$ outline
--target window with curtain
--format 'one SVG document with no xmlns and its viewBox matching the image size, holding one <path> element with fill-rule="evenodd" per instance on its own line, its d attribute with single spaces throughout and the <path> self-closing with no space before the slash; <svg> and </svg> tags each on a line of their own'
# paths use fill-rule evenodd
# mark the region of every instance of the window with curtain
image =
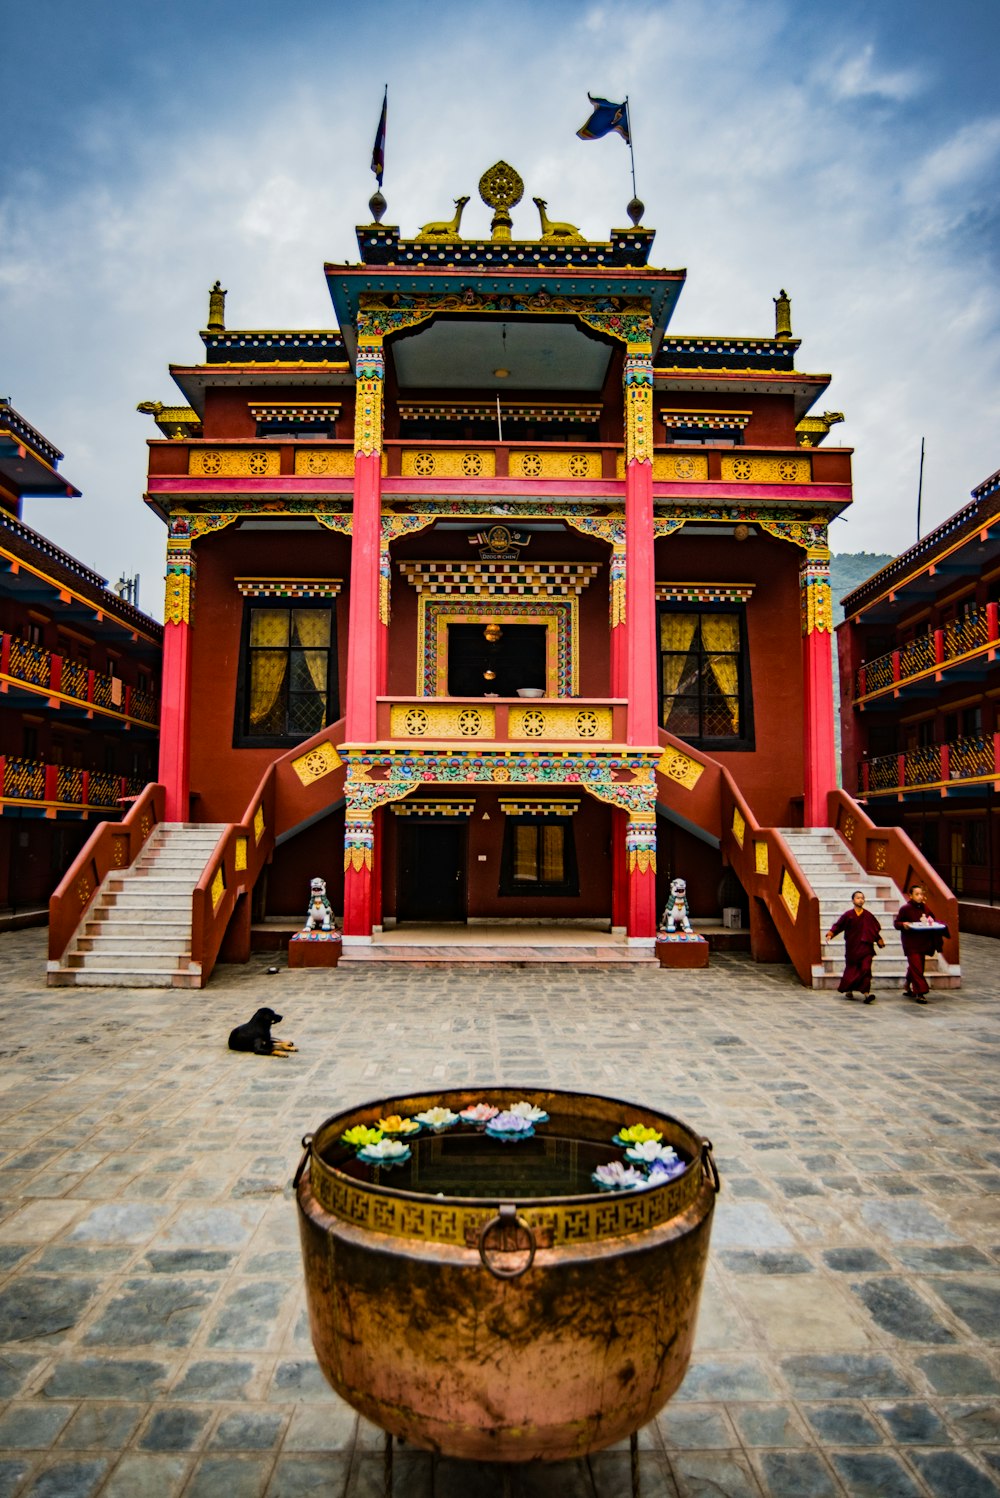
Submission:
<svg viewBox="0 0 1000 1498">
<path fill-rule="evenodd" d="M 507 817 L 501 868 L 500 895 L 576 895 L 579 891 L 576 860 L 571 819 L 540 816 Z"/>
<path fill-rule="evenodd" d="M 675 735 L 692 742 L 744 748 L 752 747 L 752 721 L 748 663 L 745 642 L 745 612 L 742 606 L 723 609 L 692 609 L 664 606 L 659 611 L 659 634 L 661 725 Z"/>
<path fill-rule="evenodd" d="M 248 604 L 245 619 L 241 702 L 238 707 L 237 742 L 276 743 L 309 737 L 337 717 L 335 619 L 331 607 L 278 607 Z"/>
</svg>

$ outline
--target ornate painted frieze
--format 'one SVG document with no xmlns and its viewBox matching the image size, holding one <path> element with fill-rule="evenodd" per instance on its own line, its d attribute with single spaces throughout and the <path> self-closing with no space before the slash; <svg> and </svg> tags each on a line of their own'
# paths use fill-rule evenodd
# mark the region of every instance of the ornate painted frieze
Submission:
<svg viewBox="0 0 1000 1498">
<path fill-rule="evenodd" d="M 653 378 L 651 353 L 643 354 L 630 352 L 625 360 L 624 379 L 625 403 L 625 462 L 653 463 Z"/>
<path fill-rule="evenodd" d="M 797 886 L 786 869 L 782 873 L 780 888 L 781 897 L 794 922 L 797 918 L 800 901 L 800 892 Z"/>
<path fill-rule="evenodd" d="M 833 629 L 833 611 L 829 564 L 822 560 L 816 560 L 808 555 L 799 568 L 801 626 L 803 635 L 810 635 L 816 632 L 831 634 Z"/>
<path fill-rule="evenodd" d="M 774 537 L 802 548 L 817 559 L 829 559 L 826 515 L 803 515 L 802 510 L 769 507 L 764 509 L 757 506 L 734 503 L 719 505 L 689 505 L 654 501 L 654 537 L 659 538 L 672 534 L 686 523 L 717 523 L 730 526 L 751 525 Z"/>
<path fill-rule="evenodd" d="M 346 846 L 354 848 L 363 828 L 371 829 L 371 818 L 377 808 L 403 799 L 415 790 L 427 791 L 431 784 L 511 786 L 566 785 L 629 813 L 630 821 L 655 828 L 655 766 L 660 754 L 655 750 L 534 749 L 420 748 L 410 746 L 398 749 L 343 749 L 348 768 L 345 785 L 347 828 Z"/>
<path fill-rule="evenodd" d="M 168 534 L 168 552 L 171 546 L 185 547 L 204 535 L 216 533 L 242 520 L 250 518 L 272 518 L 279 522 L 282 518 L 313 519 L 326 528 L 344 534 L 351 534 L 352 524 L 351 504 L 348 500 L 281 498 L 250 498 L 240 504 L 239 508 L 201 509 L 176 508 L 171 511 Z"/>
<path fill-rule="evenodd" d="M 403 477 L 469 478 L 494 477 L 496 470 L 495 450 L 491 448 L 472 449 L 415 447 L 401 449 L 401 473 Z"/>
<path fill-rule="evenodd" d="M 356 366 L 355 454 L 366 456 L 381 454 L 383 430 L 384 354 L 381 337 L 359 337 Z"/>
<path fill-rule="evenodd" d="M 391 597 L 391 561 L 390 546 L 392 541 L 405 534 L 412 534 L 424 529 L 433 523 L 433 513 L 387 513 L 383 508 L 380 525 L 379 582 L 379 619 L 387 627 L 390 621 Z"/>
<path fill-rule="evenodd" d="M 257 449 L 217 449 L 191 448 L 189 454 L 189 474 L 193 476 L 216 477 L 260 477 L 275 476 L 280 473 L 280 452 L 277 448 Z"/>
<path fill-rule="evenodd" d="M 721 475 L 724 482 L 746 482 L 776 484 L 791 484 L 808 483 L 811 479 L 811 459 L 806 456 L 775 457 L 771 458 L 738 456 L 725 453 L 721 459 Z"/>
<path fill-rule="evenodd" d="M 755 872 L 760 875 L 767 875 L 769 870 L 768 847 L 767 842 L 762 840 L 755 840 L 754 844 L 755 866 Z"/>
<path fill-rule="evenodd" d="M 704 765 L 690 756 L 668 745 L 663 751 L 657 763 L 657 772 L 687 789 L 694 789 L 704 770 Z"/>
<path fill-rule="evenodd" d="M 600 479 L 602 475 L 602 459 L 599 451 L 543 451 L 532 449 L 512 449 L 509 454 L 508 473 L 511 478 L 544 479 Z"/>
<path fill-rule="evenodd" d="M 677 582 L 665 582 L 656 584 L 655 593 L 657 602 L 682 603 L 721 603 L 746 602 L 754 592 L 755 583 Z"/>
<path fill-rule="evenodd" d="M 418 599 L 418 670 L 417 693 L 428 697 L 447 696 L 448 662 L 448 627 L 452 624 L 501 621 L 508 617 L 544 626 L 547 630 L 546 651 L 546 696 L 574 696 L 578 689 L 578 601 L 575 594 L 565 598 L 525 599 L 504 597 L 462 598 L 429 598 L 422 593 Z"/>
<path fill-rule="evenodd" d="M 397 816 L 427 818 L 469 818 L 475 806 L 475 798 L 461 799 L 448 798 L 439 800 L 419 801 L 408 800 L 392 804 L 390 810 Z"/>
<path fill-rule="evenodd" d="M 353 477 L 355 462 L 353 449 L 344 448 L 296 450 L 294 454 L 294 471 L 297 476 L 322 476 Z"/>
<path fill-rule="evenodd" d="M 735 839 L 741 849 L 743 848 L 746 828 L 745 818 L 738 807 L 734 806 L 731 827 L 732 832 Z"/>
<path fill-rule="evenodd" d="M 164 624 L 192 624 L 196 565 L 195 557 L 191 550 L 173 546 L 168 540 L 168 549 L 165 586 Z"/>
<path fill-rule="evenodd" d="M 508 736 L 512 739 L 542 739 L 546 741 L 579 740 L 610 741 L 613 735 L 613 717 L 611 709 L 606 707 L 536 706 L 511 706 L 508 712 Z"/>
<path fill-rule="evenodd" d="M 563 597 L 583 592 L 600 569 L 592 563 L 518 561 L 514 563 L 498 562 L 402 561 L 400 571 L 421 595 L 451 597 Z"/>
<path fill-rule="evenodd" d="M 326 422 L 334 422 L 340 414 L 341 406 L 340 402 L 283 402 L 285 403 L 264 405 L 250 404 L 249 409 L 256 422 L 267 423 L 283 423 L 292 424 Z"/>
<path fill-rule="evenodd" d="M 371 872 L 373 864 L 374 829 L 371 809 L 352 805 L 349 798 L 345 823 L 344 864 L 345 873 L 350 870 L 358 872 L 363 868 Z"/>
<path fill-rule="evenodd" d="M 309 785 L 342 767 L 343 761 L 333 743 L 327 740 L 313 747 L 305 753 L 292 761 L 292 768 L 303 785 Z"/>
<path fill-rule="evenodd" d="M 334 598 L 341 592 L 342 579 L 321 579 L 235 578 L 235 582 L 238 590 L 242 596 L 255 598 L 272 597 L 289 599 L 306 598 Z"/>
<path fill-rule="evenodd" d="M 495 710 L 492 706 L 463 706 L 456 704 L 427 704 L 394 705 L 390 711 L 390 734 L 392 738 L 423 738 L 436 739 L 469 738 L 493 739 L 496 731 Z"/>
<path fill-rule="evenodd" d="M 571 817 L 575 815 L 580 805 L 579 801 L 571 801 L 538 797 L 522 797 L 512 800 L 501 799 L 499 803 L 500 811 L 506 816 L 542 815 L 547 816 Z"/>
</svg>

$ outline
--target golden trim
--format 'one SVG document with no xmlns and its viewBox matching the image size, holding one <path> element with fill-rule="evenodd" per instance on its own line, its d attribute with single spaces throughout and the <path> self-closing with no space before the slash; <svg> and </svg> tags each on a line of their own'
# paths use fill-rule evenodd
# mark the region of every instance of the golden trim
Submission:
<svg viewBox="0 0 1000 1498">
<path fill-rule="evenodd" d="M 246 872 L 248 865 L 248 838 L 245 836 L 237 836 L 235 845 L 234 860 L 234 868 L 236 872 Z"/>
<path fill-rule="evenodd" d="M 802 484 L 811 482 L 811 459 L 805 456 L 795 456 L 764 458 L 743 456 L 726 453 L 721 457 L 721 478 L 726 482 L 777 484 Z"/>
<path fill-rule="evenodd" d="M 420 738 L 437 735 L 445 739 L 493 739 L 496 731 L 494 706 L 464 705 L 436 706 L 429 702 L 419 704 L 395 705 L 390 709 L 390 736 L 394 739 Z"/>
<path fill-rule="evenodd" d="M 656 767 L 658 773 L 689 790 L 695 786 L 703 773 L 705 766 L 689 756 L 671 747 L 667 747 L 663 751 Z"/>
<path fill-rule="evenodd" d="M 733 834 L 737 842 L 741 849 L 743 849 L 746 826 L 745 820 L 739 808 L 734 806 L 733 810 L 732 827 Z"/>
<path fill-rule="evenodd" d="M 225 893 L 225 881 L 223 869 L 220 863 L 215 873 L 211 887 L 211 895 L 213 912 L 217 909 Z"/>
<path fill-rule="evenodd" d="M 508 471 L 511 478 L 574 479 L 600 479 L 602 475 L 602 459 L 600 451 L 568 451 L 557 452 L 528 449 L 514 449 L 510 451 Z"/>
<path fill-rule="evenodd" d="M 165 599 L 164 624 L 191 624 L 192 580 L 189 571 L 168 573 L 165 580 Z"/>
<path fill-rule="evenodd" d="M 769 870 L 768 855 L 768 845 L 766 841 L 756 840 L 754 842 L 755 866 L 755 872 L 759 875 L 767 875 Z"/>
<path fill-rule="evenodd" d="M 323 450 L 296 450 L 294 454 L 294 471 L 297 476 L 330 476 L 353 477 L 355 464 L 354 451 L 348 447 Z"/>
<path fill-rule="evenodd" d="M 508 713 L 508 736 L 511 740 L 524 739 L 539 739 L 547 741 L 611 741 L 613 734 L 613 716 L 610 707 L 557 707 L 524 705 L 510 707 Z"/>
<path fill-rule="evenodd" d="M 427 478 L 467 478 L 494 477 L 496 470 L 495 450 L 491 448 L 446 449 L 414 448 L 403 448 L 401 456 L 401 476 Z"/>
<path fill-rule="evenodd" d="M 261 841 L 265 828 L 265 821 L 263 807 L 259 802 L 254 816 L 253 827 L 255 840 L 255 844 L 259 845 Z"/>
<path fill-rule="evenodd" d="M 780 890 L 781 897 L 785 904 L 794 923 L 797 919 L 801 895 L 799 890 L 786 869 L 783 869 Z"/>
<path fill-rule="evenodd" d="M 192 448 L 189 452 L 189 472 L 190 476 L 221 477 L 237 476 L 244 477 L 270 477 L 280 474 L 280 452 L 275 448 L 239 450 Z"/>
</svg>

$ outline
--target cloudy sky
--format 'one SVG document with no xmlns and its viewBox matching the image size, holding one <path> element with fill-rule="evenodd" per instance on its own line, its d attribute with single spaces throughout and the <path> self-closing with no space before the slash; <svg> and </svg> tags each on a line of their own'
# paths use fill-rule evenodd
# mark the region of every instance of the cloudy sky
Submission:
<svg viewBox="0 0 1000 1498">
<path fill-rule="evenodd" d="M 0 186 L 0 392 L 66 454 L 62 469 L 85 492 L 81 501 L 30 500 L 24 518 L 110 578 L 139 570 L 142 607 L 162 618 L 163 528 L 141 503 L 150 419 L 134 412 L 141 399 L 178 399 L 166 366 L 198 360 L 210 282 L 223 279 L 229 327 L 331 327 L 322 263 L 358 258 L 353 226 L 368 219 L 371 149 L 384 83 L 390 85 L 385 218 L 409 234 L 469 193 L 465 231 L 485 234 L 490 215 L 475 191 L 481 172 L 502 156 L 526 181 L 514 235 L 537 236 L 533 194 L 595 239 L 623 221 L 631 189 L 626 146 L 616 137 L 584 144 L 574 134 L 587 115 L 587 91 L 631 100 L 638 189 L 657 231 L 653 263 L 689 270 L 672 331 L 693 334 L 770 334 L 778 288 L 791 292 L 800 368 L 835 376 L 821 407 L 846 413 L 837 437 L 855 448 L 855 508 L 833 531 L 835 549 L 897 552 L 913 541 L 920 439 L 925 436 L 924 530 L 946 518 L 1000 464 L 998 298 L 1000 247 L 1000 110 L 994 85 L 1000 6 L 980 0 L 840 0 L 835 7 L 808 0 L 504 0 L 503 5 L 405 0 L 171 0 L 37 0 L 4 7 L 3 176 Z"/>
</svg>

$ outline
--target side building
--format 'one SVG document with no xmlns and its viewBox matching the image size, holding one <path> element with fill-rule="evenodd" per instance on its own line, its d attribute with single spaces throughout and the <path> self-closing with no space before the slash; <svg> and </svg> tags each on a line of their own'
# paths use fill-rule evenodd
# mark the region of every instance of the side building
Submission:
<svg viewBox="0 0 1000 1498">
<path fill-rule="evenodd" d="M 22 522 L 22 499 L 31 496 L 79 497 L 80 492 L 57 469 L 63 455 L 5 401 L 0 401 L 0 920 L 43 919 L 49 896 L 98 820 L 117 819 L 155 771 L 162 627 L 108 589 L 105 580 Z"/>
<path fill-rule="evenodd" d="M 1000 471 L 972 490 L 972 501 L 844 598 L 845 621 L 838 630 L 841 695 L 843 785 L 859 797 L 878 824 L 901 826 L 959 898 L 962 929 L 1000 935 L 1000 857 L 1000 618 Z"/>
</svg>

